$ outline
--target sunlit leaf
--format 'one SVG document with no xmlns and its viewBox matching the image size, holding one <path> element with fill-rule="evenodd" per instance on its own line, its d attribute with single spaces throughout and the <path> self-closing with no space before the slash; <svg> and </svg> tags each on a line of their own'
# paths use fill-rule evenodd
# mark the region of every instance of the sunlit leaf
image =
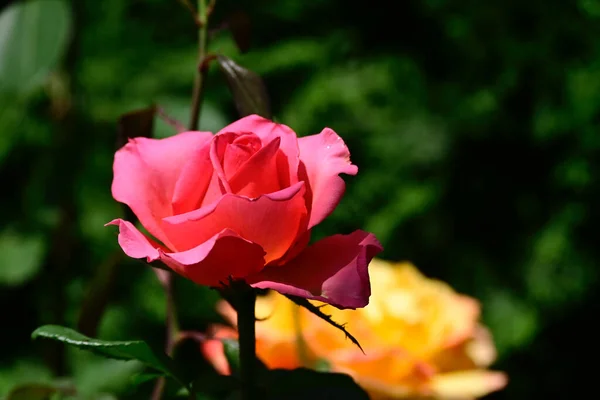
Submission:
<svg viewBox="0 0 600 400">
<path fill-rule="evenodd" d="M 255 73 L 239 65 L 229 58 L 220 54 L 217 58 L 221 70 L 225 76 L 229 87 L 234 99 L 235 105 L 241 117 L 253 114 L 257 114 L 267 118 L 271 118 L 269 100 L 266 87 L 261 77 Z"/>
<path fill-rule="evenodd" d="M 153 350 L 145 341 L 107 341 L 90 338 L 75 331 L 69 328 L 55 325 L 45 325 L 35 330 L 32 334 L 32 338 L 36 339 L 40 337 L 59 341 L 81 349 L 90 351 L 102 356 L 119 360 L 137 360 L 150 367 L 167 375 L 178 379 L 179 375 L 175 370 L 172 360 L 163 353 Z"/>
<path fill-rule="evenodd" d="M 32 0 L 15 2 L 0 14 L 0 91 L 22 92 L 42 83 L 49 72 L 55 68 L 66 49 L 71 29 L 71 12 L 66 2 L 61 0 Z"/>
</svg>

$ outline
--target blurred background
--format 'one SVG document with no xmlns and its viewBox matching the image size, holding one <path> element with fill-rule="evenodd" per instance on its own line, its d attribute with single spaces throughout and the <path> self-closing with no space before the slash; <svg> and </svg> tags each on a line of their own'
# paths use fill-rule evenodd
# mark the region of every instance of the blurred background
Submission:
<svg viewBox="0 0 600 400">
<path fill-rule="evenodd" d="M 596 331 L 588 328 L 600 310 L 597 267 L 600 188 L 600 0 L 538 1 L 408 0 L 389 4 L 335 0 L 291 1 L 217 0 L 212 28 L 246 15 L 251 22 L 250 51 L 241 55 L 229 31 L 214 31 L 210 50 L 222 52 L 265 78 L 275 119 L 292 127 L 300 135 L 315 134 L 328 125 L 344 138 L 361 173 L 347 179 L 347 194 L 334 214 L 315 230 L 317 237 L 361 228 L 375 233 L 386 248 L 381 258 L 412 261 L 428 276 L 445 280 L 460 292 L 479 298 L 483 306 L 483 319 L 493 333 L 500 357 L 493 368 L 509 373 L 509 387 L 488 399 L 567 398 L 589 382 L 594 372 L 580 363 L 597 345 Z M 0 15 L 0 298 L 4 317 L 0 331 L 0 395 L 21 381 L 48 380 L 55 374 L 71 376 L 83 392 L 114 392 L 126 399 L 126 385 L 134 367 L 30 339 L 31 332 L 40 324 L 59 323 L 105 339 L 143 338 L 159 344 L 164 340 L 165 298 L 151 269 L 123 257 L 116 241 L 116 229 L 102 225 L 124 213 L 110 195 L 118 116 L 155 103 L 171 116 L 187 123 L 196 56 L 196 28 L 188 12 L 177 0 L 52 0 L 25 13 L 5 12 Z M 176 280 L 181 326 L 200 330 L 220 318 L 211 308 L 218 294 Z M 224 78 L 215 66 L 210 70 L 200 129 L 216 131 L 238 117 Z M 175 131 L 157 118 L 154 136 L 166 137 Z"/>
</svg>

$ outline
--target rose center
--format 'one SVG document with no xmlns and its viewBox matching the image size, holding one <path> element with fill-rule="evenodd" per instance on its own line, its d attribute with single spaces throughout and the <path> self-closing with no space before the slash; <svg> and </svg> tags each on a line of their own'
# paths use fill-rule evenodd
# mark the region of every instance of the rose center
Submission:
<svg viewBox="0 0 600 400">
<path fill-rule="evenodd" d="M 241 166 L 253 155 L 261 148 L 261 140 L 254 134 L 248 133 L 235 136 L 231 142 L 226 146 L 222 164 L 223 166 L 223 172 L 228 179 L 232 177 Z"/>
</svg>

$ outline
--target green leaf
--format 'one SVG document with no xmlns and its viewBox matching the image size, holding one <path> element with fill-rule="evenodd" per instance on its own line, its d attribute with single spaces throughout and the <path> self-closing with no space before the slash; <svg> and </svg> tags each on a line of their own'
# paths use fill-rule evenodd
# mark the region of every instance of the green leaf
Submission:
<svg viewBox="0 0 600 400">
<path fill-rule="evenodd" d="M 233 375 L 238 375 L 239 371 L 240 364 L 239 355 L 239 343 L 237 339 L 220 339 L 223 345 L 223 350 L 229 366 Z M 257 358 L 256 362 L 256 366 L 259 371 L 265 371 L 268 369 L 264 363 L 259 359 Z"/>
<path fill-rule="evenodd" d="M 137 360 L 154 369 L 181 382 L 180 376 L 175 370 L 172 359 L 171 359 L 163 353 L 152 350 L 146 342 L 142 341 L 106 341 L 90 338 L 75 331 L 69 328 L 55 325 L 45 325 L 35 330 L 32 334 L 33 339 L 40 337 L 59 341 L 76 347 L 81 349 L 90 351 L 102 356 L 119 360 Z"/>
<path fill-rule="evenodd" d="M 147 382 L 155 380 L 161 377 L 162 375 L 158 373 L 141 372 L 131 377 L 130 382 L 131 386 L 138 386 Z"/>
<path fill-rule="evenodd" d="M 222 339 L 224 353 L 226 357 L 232 373 L 237 374 L 239 370 L 240 365 L 239 354 L 239 344 L 237 340 L 229 339 Z"/>
<path fill-rule="evenodd" d="M 32 0 L 15 2 L 4 10 L 0 15 L 0 91 L 15 92 L 24 92 L 42 83 L 50 71 L 55 68 L 61 57 L 65 52 L 71 29 L 71 13 L 65 1 L 57 0 Z"/>
<path fill-rule="evenodd" d="M 289 400 L 302 399 L 321 400 L 338 398 L 348 400 L 368 400 L 369 398 L 366 392 L 348 375 L 337 373 L 327 373 L 319 372 L 304 368 L 292 370 L 277 369 L 268 371 L 261 378 L 261 384 L 266 389 L 266 399 L 280 399 L 284 398 Z"/>
<path fill-rule="evenodd" d="M 8 229 L 0 233 L 0 284 L 15 286 L 25 283 L 36 276 L 40 269 L 42 260 L 45 253 L 45 245 L 44 238 L 38 235 L 34 236 L 25 236 L 10 229 Z"/>
<path fill-rule="evenodd" d="M 253 114 L 257 114 L 266 118 L 271 118 L 270 104 L 265 84 L 259 75 L 239 65 L 229 58 L 219 54 L 217 58 L 221 70 L 225 77 L 228 85 L 233 96 L 236 107 L 241 117 Z"/>
</svg>

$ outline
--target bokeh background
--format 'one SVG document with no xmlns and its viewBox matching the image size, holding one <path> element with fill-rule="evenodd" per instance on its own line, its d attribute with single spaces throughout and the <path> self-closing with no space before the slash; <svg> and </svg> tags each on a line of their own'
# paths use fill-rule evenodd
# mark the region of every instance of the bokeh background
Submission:
<svg viewBox="0 0 600 400">
<path fill-rule="evenodd" d="M 443 279 L 459 291 L 481 299 L 484 321 L 493 332 L 500 358 L 493 368 L 509 373 L 509 386 L 489 399 L 570 398 L 596 375 L 582 363 L 597 346 L 597 332 L 590 328 L 598 316 L 600 295 L 597 272 L 600 189 L 600 0 L 538 1 L 409 0 L 397 2 L 218 0 L 212 26 L 217 29 L 234 12 L 244 11 L 251 21 L 250 51 L 241 55 L 228 31 L 214 32 L 210 49 L 227 55 L 265 78 L 275 118 L 306 136 L 329 126 L 345 139 L 360 173 L 348 179 L 347 195 L 333 215 L 315 231 L 320 236 L 362 228 L 376 233 L 385 247 L 383 259 L 412 261 L 428 276 Z M 118 117 L 123 113 L 156 103 L 172 116 L 187 123 L 196 53 L 196 29 L 187 10 L 175 0 L 56 0 L 0 28 L 0 300 L 3 316 L 0 331 L 0 395 L 21 381 L 48 380 L 55 374 L 70 376 L 85 393 L 112 392 L 125 399 L 133 366 L 30 340 L 31 331 L 43 323 L 60 323 L 105 339 L 143 338 L 160 345 L 164 337 L 165 297 L 151 269 L 122 256 L 116 242 L 116 229 L 102 225 L 124 212 L 109 194 Z M 181 326 L 200 330 L 220 318 L 211 308 L 217 294 L 176 280 Z M 216 66 L 210 70 L 200 128 L 215 131 L 238 117 L 225 81 Z M 161 138 L 175 133 L 170 126 L 157 119 L 154 134 Z"/>
</svg>

